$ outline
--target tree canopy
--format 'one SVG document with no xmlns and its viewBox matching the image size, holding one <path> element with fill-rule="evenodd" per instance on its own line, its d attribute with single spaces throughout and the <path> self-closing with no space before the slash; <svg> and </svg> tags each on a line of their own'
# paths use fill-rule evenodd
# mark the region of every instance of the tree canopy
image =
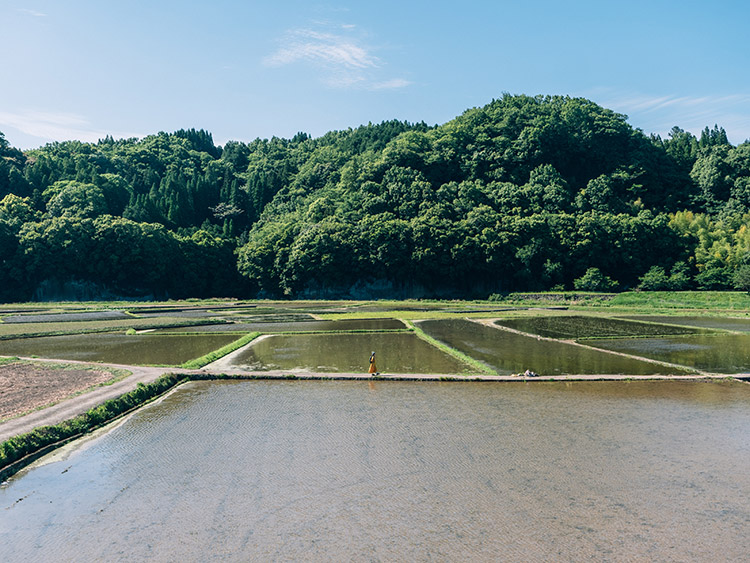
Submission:
<svg viewBox="0 0 750 563">
<path fill-rule="evenodd" d="M 705 128 L 699 138 L 675 126 L 666 139 L 646 135 L 629 125 L 625 117 L 580 97 L 504 95 L 485 106 L 471 109 L 441 126 L 392 121 L 328 133 L 316 139 L 302 132 L 289 139 L 275 138 L 215 145 L 210 132 L 192 129 L 134 139 L 53 143 L 25 153 L 11 147 L 0 132 L 0 300 L 28 300 L 45 281 L 85 281 L 116 295 L 191 297 L 223 296 L 480 297 L 503 291 L 561 288 L 731 288 L 750 264 L 750 143 L 731 146 L 722 127 Z"/>
</svg>

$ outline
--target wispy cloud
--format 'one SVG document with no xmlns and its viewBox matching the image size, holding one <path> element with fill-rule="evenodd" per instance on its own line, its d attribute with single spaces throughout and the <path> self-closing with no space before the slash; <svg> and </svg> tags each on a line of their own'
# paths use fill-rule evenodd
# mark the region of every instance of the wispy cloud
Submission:
<svg viewBox="0 0 750 563">
<path fill-rule="evenodd" d="M 22 8 L 20 8 L 16 10 L 21 13 L 35 17 L 47 17 L 47 14 L 30 9 Z"/>
<path fill-rule="evenodd" d="M 404 88 L 409 85 L 409 81 L 400 78 L 383 79 L 382 76 L 387 66 L 359 36 L 355 36 L 356 24 L 343 24 L 334 26 L 317 21 L 316 26 L 324 29 L 300 29 L 288 31 L 280 42 L 281 46 L 270 55 L 263 59 L 264 66 L 273 67 L 281 67 L 294 64 L 305 64 L 321 71 L 320 80 L 329 87 L 338 88 L 348 88 L 355 87 L 375 90 Z"/>
<path fill-rule="evenodd" d="M 387 80 L 380 82 L 376 82 L 371 85 L 371 89 L 375 90 L 396 89 L 403 88 L 410 85 L 412 83 L 406 79 L 398 78 Z"/>
<path fill-rule="evenodd" d="M 374 68 L 378 66 L 379 60 L 370 54 L 367 49 L 357 44 L 350 39 L 343 36 L 330 33 L 322 33 L 310 30 L 297 30 L 289 34 L 286 44 L 264 60 L 268 66 L 281 66 L 301 61 L 307 61 L 317 64 L 337 68 L 355 69 Z"/>
<path fill-rule="evenodd" d="M 624 93 L 616 94 L 608 90 L 603 90 L 587 95 L 603 106 L 629 116 L 629 122 L 649 133 L 667 134 L 674 125 L 698 135 L 703 128 L 717 124 L 725 129 L 731 141 L 738 144 L 750 138 L 750 116 L 746 110 L 750 105 L 750 94 L 733 94 L 680 96 L 668 94 L 662 95 L 650 95 L 642 93 Z"/>
<path fill-rule="evenodd" d="M 76 114 L 33 111 L 26 111 L 22 112 L 0 112 L 0 125 L 11 127 L 25 134 L 47 142 L 52 141 L 78 140 L 86 142 L 94 142 L 109 135 L 118 138 L 140 137 L 141 135 L 131 133 L 106 131 L 94 128 L 86 118 Z"/>
</svg>

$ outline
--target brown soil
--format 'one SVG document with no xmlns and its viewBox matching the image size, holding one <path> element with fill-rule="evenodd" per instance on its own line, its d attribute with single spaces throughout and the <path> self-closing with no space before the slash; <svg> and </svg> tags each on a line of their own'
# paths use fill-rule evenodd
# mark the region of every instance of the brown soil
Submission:
<svg viewBox="0 0 750 563">
<path fill-rule="evenodd" d="M 77 392 L 112 379 L 112 373 L 103 370 L 87 369 L 74 369 L 20 362 L 0 365 L 0 420 L 26 412 L 64 399 Z"/>
</svg>

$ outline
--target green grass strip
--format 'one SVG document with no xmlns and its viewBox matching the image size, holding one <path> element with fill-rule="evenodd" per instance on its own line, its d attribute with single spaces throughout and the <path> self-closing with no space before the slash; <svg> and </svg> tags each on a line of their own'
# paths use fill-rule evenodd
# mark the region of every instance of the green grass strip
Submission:
<svg viewBox="0 0 750 563">
<path fill-rule="evenodd" d="M 610 306 L 615 307 L 641 308 L 651 311 L 655 309 L 696 309 L 710 310 L 715 312 L 722 309 L 733 311 L 750 309 L 750 295 L 744 292 L 728 291 L 683 291 L 679 292 L 661 291 L 623 292 L 610 301 Z"/>
<path fill-rule="evenodd" d="M 253 332 L 247 334 L 227 345 L 198 358 L 186 362 L 180 367 L 187 369 L 199 369 L 227 355 L 244 346 L 262 334 L 261 332 Z"/>
<path fill-rule="evenodd" d="M 455 358 L 470 366 L 479 373 L 489 375 L 498 375 L 495 371 L 483 363 L 451 347 L 428 335 L 419 327 L 407 320 L 402 319 L 405 324 L 414 330 L 414 333 L 423 340 Z"/>
</svg>

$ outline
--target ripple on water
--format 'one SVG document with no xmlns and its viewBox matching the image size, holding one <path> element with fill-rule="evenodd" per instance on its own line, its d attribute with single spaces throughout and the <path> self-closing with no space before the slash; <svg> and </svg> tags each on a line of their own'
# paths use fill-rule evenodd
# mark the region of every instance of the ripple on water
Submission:
<svg viewBox="0 0 750 563">
<path fill-rule="evenodd" d="M 745 466 L 750 454 L 750 388 L 736 383 L 662 382 L 535 384 L 255 381 L 251 382 L 197 382 L 183 386 L 160 403 L 143 409 L 107 434 L 88 443 L 65 460 L 32 469 L 0 491 L 0 554 L 3 560 L 184 560 L 432 560 L 741 560 L 750 548 L 746 528 L 750 515 L 746 500 L 750 482 Z"/>
</svg>

